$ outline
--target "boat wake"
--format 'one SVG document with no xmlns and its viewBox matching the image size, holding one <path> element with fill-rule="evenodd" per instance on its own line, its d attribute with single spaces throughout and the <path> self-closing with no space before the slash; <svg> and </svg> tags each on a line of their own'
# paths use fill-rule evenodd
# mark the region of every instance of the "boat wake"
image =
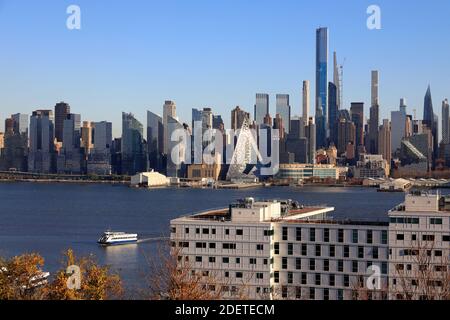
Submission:
<svg viewBox="0 0 450 320">
<path fill-rule="evenodd" d="M 159 242 L 168 241 L 169 239 L 169 237 L 151 237 L 153 238 L 148 238 L 140 239 L 136 242 L 138 243 L 153 242 Z"/>
</svg>

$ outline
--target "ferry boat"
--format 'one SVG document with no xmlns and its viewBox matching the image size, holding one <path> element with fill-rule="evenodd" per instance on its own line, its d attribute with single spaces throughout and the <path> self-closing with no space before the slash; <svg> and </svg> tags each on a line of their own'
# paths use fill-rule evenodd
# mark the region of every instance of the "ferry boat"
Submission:
<svg viewBox="0 0 450 320">
<path fill-rule="evenodd" d="M 119 245 L 124 244 L 137 243 L 138 239 L 138 235 L 136 234 L 131 234 L 123 232 L 115 232 L 107 231 L 102 235 L 98 241 L 99 244 L 104 245 Z"/>
</svg>

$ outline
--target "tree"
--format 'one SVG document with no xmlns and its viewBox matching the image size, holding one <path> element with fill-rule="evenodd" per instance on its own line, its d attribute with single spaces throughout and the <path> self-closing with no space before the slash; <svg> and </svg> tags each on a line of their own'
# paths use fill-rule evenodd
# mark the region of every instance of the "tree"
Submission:
<svg viewBox="0 0 450 320">
<path fill-rule="evenodd" d="M 159 249 L 159 258 L 150 260 L 151 274 L 149 281 L 150 299 L 159 300 L 165 299 L 170 300 L 220 300 L 226 297 L 233 297 L 233 299 L 243 300 L 246 299 L 245 288 L 245 282 L 238 286 L 230 285 L 229 280 L 219 277 L 216 273 L 209 271 L 203 271 L 195 270 L 191 264 L 187 255 L 183 255 L 182 248 L 173 248 L 170 250 L 163 250 Z"/>
<path fill-rule="evenodd" d="M 121 297 L 123 293 L 121 280 L 118 275 L 110 273 L 109 267 L 105 266 L 99 266 L 96 262 L 93 256 L 77 258 L 70 248 L 64 254 L 64 260 L 63 264 L 64 268 L 57 273 L 54 281 L 43 289 L 46 294 L 46 298 L 52 300 L 96 300 L 117 299 Z M 79 266 L 81 275 L 81 284 L 79 289 L 70 289 L 67 283 L 70 276 L 66 271 L 68 266 Z"/>
<path fill-rule="evenodd" d="M 37 254 L 26 254 L 7 260 L 0 258 L 0 300 L 38 300 L 44 297 L 41 286 L 37 285 L 36 281 L 42 273 L 41 269 L 44 264 L 44 258 Z"/>
</svg>

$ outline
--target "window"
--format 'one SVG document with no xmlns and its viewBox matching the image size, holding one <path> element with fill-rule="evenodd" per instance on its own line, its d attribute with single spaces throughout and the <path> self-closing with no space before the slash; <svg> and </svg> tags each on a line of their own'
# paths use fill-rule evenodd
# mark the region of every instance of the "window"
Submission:
<svg viewBox="0 0 450 320">
<path fill-rule="evenodd" d="M 423 235 L 422 237 L 423 241 L 434 241 L 435 238 L 434 235 Z"/>
<path fill-rule="evenodd" d="M 338 272 L 343 272 L 344 266 L 343 260 L 338 260 Z"/>
<path fill-rule="evenodd" d="M 216 233 L 216 229 L 212 229 L 211 231 L 214 236 Z"/>
<path fill-rule="evenodd" d="M 264 249 L 264 245 L 262 244 L 257 244 L 256 246 L 256 250 L 259 251 L 265 250 Z"/>
<path fill-rule="evenodd" d="M 322 256 L 321 255 L 321 247 L 320 245 L 316 245 L 315 250 L 315 255 L 318 257 Z"/>
<path fill-rule="evenodd" d="M 381 273 L 383 274 L 387 274 L 387 262 L 383 262 L 382 264 L 381 262 Z"/>
<path fill-rule="evenodd" d="M 329 289 L 325 288 L 327 289 L 324 289 L 323 294 L 323 300 L 329 300 L 330 298 L 329 293 Z"/>
<path fill-rule="evenodd" d="M 443 235 L 442 237 L 442 241 L 445 242 L 450 242 L 450 235 Z"/>
<path fill-rule="evenodd" d="M 296 258 L 296 270 L 301 270 L 301 258 Z"/>
<path fill-rule="evenodd" d="M 229 257 L 223 257 L 222 259 L 222 263 L 227 264 L 229 263 Z"/>
<path fill-rule="evenodd" d="M 358 248 L 358 258 L 364 258 L 364 247 L 360 246 Z"/>
<path fill-rule="evenodd" d="M 282 268 L 283 270 L 287 269 L 288 262 L 286 257 L 283 257 L 282 260 Z"/>
<path fill-rule="evenodd" d="M 263 259 L 263 264 L 266 265 L 268 264 L 268 259 Z"/>
<path fill-rule="evenodd" d="M 358 271 L 358 261 L 352 261 L 352 271 L 353 273 L 357 273 Z"/>
<path fill-rule="evenodd" d="M 329 236 L 329 231 L 330 231 L 327 227 L 325 230 L 324 228 L 323 240 L 324 242 L 328 242 L 330 241 Z"/>
<path fill-rule="evenodd" d="M 352 243 L 358 243 L 358 230 L 352 230 Z"/>
<path fill-rule="evenodd" d="M 306 285 L 307 283 L 307 275 L 306 273 L 302 273 L 301 276 L 301 283 L 302 285 Z"/>
<path fill-rule="evenodd" d="M 274 254 L 278 255 L 279 253 L 279 244 L 280 243 L 276 242 L 274 244 Z"/>
<path fill-rule="evenodd" d="M 443 218 L 430 218 L 430 224 L 435 225 L 442 225 L 443 220 L 441 219 Z"/>
<path fill-rule="evenodd" d="M 344 242 L 344 230 L 342 229 L 338 229 L 338 242 L 340 243 Z"/>
<path fill-rule="evenodd" d="M 250 258 L 249 260 L 249 264 L 252 265 L 256 265 L 257 263 L 257 262 L 256 258 Z"/>
<path fill-rule="evenodd" d="M 315 259 L 310 259 L 309 262 L 309 270 L 314 271 L 315 269 Z"/>
<path fill-rule="evenodd" d="M 325 261 L 324 259 L 323 267 L 324 271 L 329 271 L 329 261 L 327 258 Z"/>
<path fill-rule="evenodd" d="M 196 228 L 196 234 L 200 234 L 200 228 Z"/>
<path fill-rule="evenodd" d="M 302 239 L 301 232 L 301 228 L 298 228 L 297 226 L 296 231 L 296 241 L 301 241 Z"/>
<path fill-rule="evenodd" d="M 196 242 L 196 248 L 201 248 L 199 249 L 203 248 L 206 248 L 206 244 L 207 246 L 206 242 Z"/>
<path fill-rule="evenodd" d="M 224 248 L 222 249 L 228 249 L 235 250 L 236 248 L 236 243 L 223 243 L 222 247 Z"/>
<path fill-rule="evenodd" d="M 349 251 L 350 253 L 349 246 L 345 245 L 347 246 L 344 246 L 344 257 L 348 258 L 349 256 Z"/>
<path fill-rule="evenodd" d="M 235 278 L 243 278 L 243 273 L 241 272 L 236 272 L 235 276 L 237 277 Z"/>
<path fill-rule="evenodd" d="M 329 285 L 331 286 L 335 286 L 335 276 L 334 274 L 330 274 L 329 277 Z"/>
<path fill-rule="evenodd" d="M 287 298 L 288 296 L 288 291 L 286 286 L 282 286 L 282 298 Z"/>
<path fill-rule="evenodd" d="M 329 250 L 329 256 L 331 257 L 335 257 L 335 247 L 334 245 L 330 245 Z"/>
<path fill-rule="evenodd" d="M 235 260 L 236 264 L 240 264 L 241 263 L 241 259 L 238 257 L 237 256 Z"/>
<path fill-rule="evenodd" d="M 388 232 L 386 230 L 382 230 L 381 235 L 381 243 L 383 244 L 387 244 L 388 240 Z"/>
<path fill-rule="evenodd" d="M 436 257 L 442 257 L 442 251 L 440 250 L 435 250 L 434 254 L 435 256 Z"/>
<path fill-rule="evenodd" d="M 288 283 L 291 284 L 293 283 L 293 273 L 292 272 L 288 272 Z"/>
<path fill-rule="evenodd" d="M 320 274 L 316 274 L 315 277 L 315 285 L 320 286 L 321 284 L 321 276 Z"/>
<path fill-rule="evenodd" d="M 279 283 L 279 271 L 275 271 L 274 274 L 274 281 L 275 283 Z"/>
<path fill-rule="evenodd" d="M 309 299 L 311 300 L 315 300 L 315 288 L 310 288 L 309 293 Z"/>
<path fill-rule="evenodd" d="M 341 289 L 340 288 L 337 292 L 337 300 L 343 300 L 343 290 Z"/>
<path fill-rule="evenodd" d="M 282 230 L 282 240 L 286 241 L 287 239 L 288 241 L 288 229 L 287 227 L 283 227 Z"/>
<path fill-rule="evenodd" d="M 296 299 L 301 299 L 301 287 L 296 287 Z"/>
<path fill-rule="evenodd" d="M 350 286 L 349 275 L 344 275 L 343 280 L 344 287 L 348 287 Z"/>
<path fill-rule="evenodd" d="M 200 256 L 196 256 L 195 261 L 198 262 L 202 262 L 202 257 Z"/>
<path fill-rule="evenodd" d="M 315 240 L 315 230 L 316 229 L 312 228 L 310 230 L 310 239 L 308 239 L 312 242 L 316 241 Z"/>
<path fill-rule="evenodd" d="M 397 234 L 396 239 L 399 240 L 404 240 L 404 234 Z"/>
<path fill-rule="evenodd" d="M 202 234 L 209 234 L 209 229 L 205 228 L 202 229 Z"/>
<path fill-rule="evenodd" d="M 256 273 L 256 278 L 259 279 L 264 279 L 264 274 L 262 273 Z"/>
<path fill-rule="evenodd" d="M 293 255 L 293 245 L 292 243 L 288 243 L 288 255 Z"/>
<path fill-rule="evenodd" d="M 243 234 L 243 230 L 241 229 L 237 229 L 236 232 L 237 237 L 238 236 L 242 236 Z"/>
<path fill-rule="evenodd" d="M 411 240 L 414 241 L 418 240 L 417 239 L 417 235 L 416 234 L 412 234 L 411 236 Z"/>
<path fill-rule="evenodd" d="M 230 230 L 229 229 L 225 229 L 225 235 L 229 235 L 230 234 Z"/>
<path fill-rule="evenodd" d="M 372 258 L 374 259 L 378 259 L 379 256 L 378 247 L 373 247 L 372 250 Z"/>
<path fill-rule="evenodd" d="M 306 244 L 302 244 L 301 250 L 301 254 L 304 256 L 308 255 L 307 254 L 307 246 Z"/>
<path fill-rule="evenodd" d="M 373 242 L 373 231 L 371 230 L 367 230 L 367 235 L 366 233 L 367 238 L 367 242 L 368 244 L 372 244 Z"/>
<path fill-rule="evenodd" d="M 211 249 L 215 249 L 216 248 L 216 244 L 214 243 L 209 243 L 209 248 Z"/>
<path fill-rule="evenodd" d="M 230 272 L 226 271 L 225 271 L 224 275 L 225 273 L 225 278 L 229 278 L 229 273 Z"/>
<path fill-rule="evenodd" d="M 189 230 L 191 230 L 189 228 L 185 228 L 185 233 L 188 234 L 189 234 Z"/>
<path fill-rule="evenodd" d="M 209 262 L 211 263 L 215 263 L 216 262 L 216 258 L 214 257 L 209 257 Z"/>
<path fill-rule="evenodd" d="M 270 230 L 264 230 L 264 236 L 273 236 L 274 234 L 274 230 L 268 229 Z"/>
</svg>

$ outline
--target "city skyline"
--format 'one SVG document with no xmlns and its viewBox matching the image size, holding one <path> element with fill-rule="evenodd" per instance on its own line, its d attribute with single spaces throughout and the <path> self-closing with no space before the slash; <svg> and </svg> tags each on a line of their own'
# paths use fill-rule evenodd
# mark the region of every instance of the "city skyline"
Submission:
<svg viewBox="0 0 450 320">
<path fill-rule="evenodd" d="M 133 112 L 140 121 L 144 123 L 147 109 L 160 115 L 163 102 L 168 99 L 176 101 L 179 118 L 188 123 L 192 108 L 212 107 L 214 112 L 223 116 L 226 127 L 230 127 L 229 111 L 237 105 L 251 114 L 255 103 L 255 93 L 268 93 L 270 97 L 270 113 L 275 117 L 275 94 L 289 93 L 292 116 L 301 115 L 302 80 L 310 80 L 312 96 L 315 92 L 314 62 L 315 58 L 315 29 L 321 26 L 329 29 L 329 65 L 333 51 L 338 53 L 339 63 L 344 63 L 344 101 L 342 108 L 349 108 L 352 101 L 365 101 L 364 115 L 369 115 L 371 70 L 380 70 L 380 122 L 398 108 L 400 98 L 405 97 L 408 102 L 408 113 L 422 114 L 423 92 L 430 83 L 436 105 L 449 95 L 444 85 L 449 81 L 445 71 L 450 64 L 444 55 L 446 43 L 440 50 L 424 50 L 429 42 L 435 45 L 446 19 L 438 19 L 450 5 L 446 3 L 417 4 L 378 2 L 382 15 L 382 30 L 368 30 L 366 24 L 368 3 L 335 4 L 324 0 L 334 14 L 309 15 L 318 5 L 303 6 L 286 0 L 285 7 L 265 2 L 257 7 L 260 17 L 272 22 L 270 10 L 283 10 L 291 20 L 284 26 L 277 26 L 275 22 L 264 26 L 253 27 L 245 18 L 255 7 L 252 3 L 183 4 L 139 3 L 142 10 L 134 8 L 122 8 L 120 4 L 108 4 L 108 15 L 103 14 L 102 5 L 79 1 L 83 22 L 81 31 L 70 31 L 65 28 L 65 3 L 56 5 L 47 3 L 27 4 L 28 11 L 24 11 L 19 2 L 2 1 L 0 5 L 0 32 L 5 40 L 5 51 L 0 54 L 3 73 L 0 83 L 4 89 L 0 119 L 1 123 L 11 114 L 20 112 L 28 114 L 37 109 L 52 109 L 56 101 L 66 101 L 86 121 L 113 121 L 113 136 L 120 136 L 120 116 L 122 111 Z M 160 19 L 156 13 L 171 11 L 178 22 L 171 28 L 157 28 L 157 34 L 151 32 Z M 215 13 L 203 22 L 195 22 L 195 7 L 202 4 L 203 13 Z M 148 12 L 147 24 L 130 21 L 132 15 L 141 15 Z M 191 42 L 181 39 L 182 33 L 196 30 Z M 265 38 L 269 42 L 264 50 L 255 50 L 257 43 Z M 20 25 L 9 17 L 17 10 L 21 10 Z M 281 41 L 291 50 L 276 50 L 276 43 Z M 346 28 L 346 23 L 340 22 L 343 17 L 351 21 L 352 32 Z M 389 53 L 389 60 L 377 53 L 377 48 Z M 405 62 L 404 51 L 395 48 L 412 48 Z M 51 46 L 67 47 L 63 55 Z M 310 101 L 310 114 L 314 114 L 314 101 Z M 175 27 L 181 25 L 190 25 L 185 31 Z M 167 49 L 171 42 L 175 47 L 175 52 Z M 332 79 L 332 69 L 328 67 L 328 79 Z M 15 39 L 6 31 L 14 29 Z M 441 109 L 436 107 L 435 113 L 440 117 Z M 412 83 L 398 80 L 413 78 Z M 30 32 L 38 21 L 40 27 Z M 124 35 L 135 34 L 127 40 Z M 429 19 L 418 19 L 426 14 Z M 413 45 L 410 34 L 415 34 Z M 120 22 L 112 23 L 114 16 Z M 420 21 L 433 21 L 426 25 Z M 346 12 L 345 16 L 340 17 L 340 12 Z M 243 33 L 235 36 L 238 29 Z M 214 26 L 208 31 L 206 25 Z M 224 15 L 219 18 L 216 11 Z M 396 46 L 390 44 L 394 39 Z"/>
</svg>

